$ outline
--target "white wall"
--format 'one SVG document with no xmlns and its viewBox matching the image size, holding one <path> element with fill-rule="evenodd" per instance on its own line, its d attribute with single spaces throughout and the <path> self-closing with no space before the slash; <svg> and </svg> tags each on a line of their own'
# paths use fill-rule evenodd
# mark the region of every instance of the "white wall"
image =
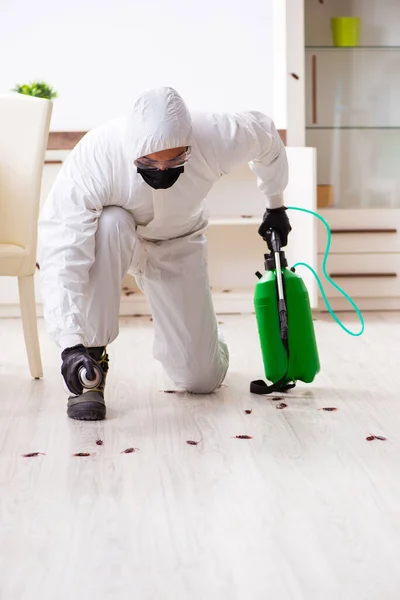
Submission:
<svg viewBox="0 0 400 600">
<path fill-rule="evenodd" d="M 279 11 L 282 0 L 204 0 L 197 2 L 185 0 L 71 0 L 64 2 L 54 0 L 3 0 L 0 6 L 0 49 L 1 55 L 0 92 L 8 91 L 16 84 L 39 78 L 46 80 L 59 91 L 60 96 L 55 103 L 51 130 L 86 130 L 106 120 L 129 110 L 136 97 L 143 89 L 159 85 L 172 85 L 179 91 L 192 109 L 230 110 L 251 109 L 262 110 L 274 118 L 279 128 L 285 128 L 285 77 L 281 70 L 284 60 L 284 23 Z M 277 26 L 272 23 L 276 14 Z"/>
</svg>

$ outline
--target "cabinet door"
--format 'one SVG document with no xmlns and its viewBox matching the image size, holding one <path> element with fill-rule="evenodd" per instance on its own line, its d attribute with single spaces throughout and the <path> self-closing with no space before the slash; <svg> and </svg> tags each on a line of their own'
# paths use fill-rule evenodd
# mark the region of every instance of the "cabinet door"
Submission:
<svg viewBox="0 0 400 600">
<path fill-rule="evenodd" d="M 384 260 L 378 254 L 350 254 L 332 255 L 329 260 L 328 273 L 335 283 L 353 298 L 400 298 L 400 277 L 399 254 L 386 254 Z M 320 264 L 318 270 L 327 298 L 336 298 L 343 297 L 341 293 L 324 279 Z"/>
<path fill-rule="evenodd" d="M 346 254 L 380 254 L 383 268 L 385 261 L 385 257 L 388 253 L 397 254 L 400 266 L 400 209 L 383 210 L 382 208 L 371 208 L 367 210 L 353 209 L 322 209 L 318 213 L 327 220 L 332 232 L 330 251 L 331 255 Z M 319 220 L 318 225 L 318 251 L 321 260 L 326 249 L 327 241 L 327 233 L 324 224 Z"/>
<path fill-rule="evenodd" d="M 348 48 L 307 48 L 306 53 L 306 127 L 353 127 L 357 128 L 370 127 L 384 128 L 389 127 L 400 127 L 400 103 L 398 102 L 400 85 L 400 48 L 364 48 L 360 47 Z"/>
<path fill-rule="evenodd" d="M 333 186 L 334 207 L 339 208 L 399 208 L 400 172 L 398 164 L 398 157 L 400 153 L 400 132 L 392 129 L 331 129 L 327 130 L 312 128 L 307 131 L 307 143 L 317 149 L 318 156 L 317 165 L 317 178 L 318 184 L 328 184 Z"/>
</svg>

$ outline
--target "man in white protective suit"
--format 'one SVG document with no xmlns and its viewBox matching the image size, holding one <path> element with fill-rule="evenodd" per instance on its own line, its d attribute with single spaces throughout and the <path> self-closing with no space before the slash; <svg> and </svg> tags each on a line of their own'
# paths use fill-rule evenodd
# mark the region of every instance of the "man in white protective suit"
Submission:
<svg viewBox="0 0 400 600">
<path fill-rule="evenodd" d="M 39 244 L 40 282 L 47 330 L 61 349 L 61 372 L 69 392 L 67 412 L 69 417 L 82 420 L 100 420 L 106 417 L 104 391 L 109 362 L 106 348 L 118 335 L 121 286 L 127 272 L 133 273 L 151 308 L 155 333 L 154 354 L 178 389 L 200 394 L 210 393 L 223 382 L 228 368 L 229 358 L 227 346 L 218 328 L 210 291 L 207 268 L 204 200 L 215 182 L 234 167 L 247 162 L 256 175 L 259 189 L 265 194 L 266 208 L 258 233 L 268 242 L 268 228 L 277 229 L 284 247 L 291 228 L 283 202 L 283 193 L 288 181 L 288 168 L 285 148 L 271 119 L 258 111 L 223 114 L 205 113 L 191 114 L 179 94 L 173 88 L 165 87 L 149 91 L 140 96 L 128 116 L 114 120 L 87 133 L 68 156 L 45 203 L 39 221 Z"/>
</svg>

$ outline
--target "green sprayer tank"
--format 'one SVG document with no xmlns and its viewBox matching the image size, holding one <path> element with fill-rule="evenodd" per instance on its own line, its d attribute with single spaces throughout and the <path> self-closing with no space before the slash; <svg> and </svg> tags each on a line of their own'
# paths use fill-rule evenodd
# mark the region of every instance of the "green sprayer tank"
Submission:
<svg viewBox="0 0 400 600">
<path fill-rule="evenodd" d="M 320 369 L 320 365 L 311 308 L 307 289 L 302 279 L 292 270 L 288 269 L 285 255 L 280 248 L 279 236 L 273 234 L 272 243 L 273 251 L 265 256 L 265 275 L 257 274 L 259 279 L 255 287 L 254 304 L 265 375 L 273 385 L 267 386 L 261 379 L 252 383 L 251 390 L 255 393 L 269 393 L 291 387 L 297 381 L 311 383 Z"/>
</svg>

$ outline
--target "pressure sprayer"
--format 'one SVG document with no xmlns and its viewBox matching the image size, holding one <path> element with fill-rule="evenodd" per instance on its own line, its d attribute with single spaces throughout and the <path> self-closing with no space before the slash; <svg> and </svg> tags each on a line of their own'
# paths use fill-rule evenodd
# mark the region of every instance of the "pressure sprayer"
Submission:
<svg viewBox="0 0 400 600">
<path fill-rule="evenodd" d="M 281 241 L 276 230 L 269 230 L 271 252 L 264 255 L 266 274 L 256 273 L 259 280 L 255 286 L 254 305 L 264 367 L 265 376 L 272 384 L 268 385 L 262 380 L 251 381 L 250 392 L 257 394 L 268 394 L 274 392 L 284 392 L 294 387 L 297 381 L 311 383 L 320 370 L 320 364 L 308 291 L 302 279 L 296 272 L 296 267 L 303 266 L 309 269 L 315 277 L 329 313 L 345 332 L 355 337 L 361 336 L 365 327 L 361 312 L 347 293 L 338 286 L 328 275 L 326 266 L 331 244 L 331 232 L 328 222 L 319 214 L 307 209 L 296 207 L 288 207 L 289 210 L 297 210 L 313 215 L 323 222 L 327 230 L 328 238 L 322 265 L 323 273 L 328 282 L 332 285 L 348 300 L 355 310 L 361 322 L 361 328 L 359 332 L 354 333 L 345 327 L 332 310 L 319 277 L 313 268 L 306 263 L 299 262 L 289 269 L 285 254 L 281 249 Z"/>
</svg>

